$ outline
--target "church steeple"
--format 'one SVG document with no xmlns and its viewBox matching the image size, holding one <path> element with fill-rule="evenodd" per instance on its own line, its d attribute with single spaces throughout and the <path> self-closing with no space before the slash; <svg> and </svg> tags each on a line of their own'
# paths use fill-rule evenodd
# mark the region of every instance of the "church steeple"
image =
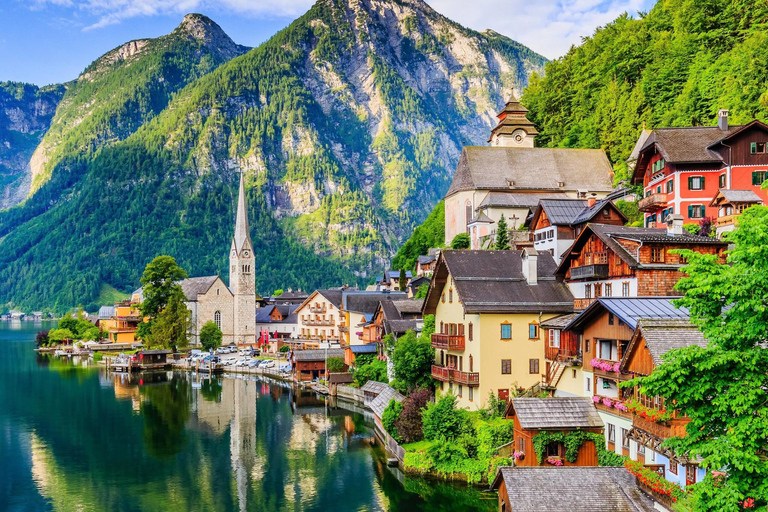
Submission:
<svg viewBox="0 0 768 512">
<path fill-rule="evenodd" d="M 246 240 L 251 244 L 245 197 L 243 174 L 241 172 L 239 183 L 239 191 L 236 218 L 234 235 L 233 240 L 235 250 L 239 253 L 241 251 Z"/>
<path fill-rule="evenodd" d="M 528 120 L 526 116 L 528 109 L 521 105 L 512 91 L 509 99 L 506 103 L 504 108 L 497 116 L 499 121 L 496 127 L 492 131 L 489 141 L 492 146 L 511 147 L 534 147 L 534 138 L 538 133 L 532 122 Z"/>
</svg>

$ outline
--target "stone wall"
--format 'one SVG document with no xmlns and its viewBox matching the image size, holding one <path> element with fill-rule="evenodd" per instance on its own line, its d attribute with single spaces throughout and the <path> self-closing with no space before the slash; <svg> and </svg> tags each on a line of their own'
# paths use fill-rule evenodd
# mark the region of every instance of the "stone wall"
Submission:
<svg viewBox="0 0 768 512">
<path fill-rule="evenodd" d="M 223 335 L 222 344 L 227 345 L 234 342 L 234 300 L 232 294 L 221 279 L 217 279 L 216 281 L 206 293 L 198 295 L 197 308 L 197 315 L 195 320 L 196 332 L 198 333 L 204 324 L 209 321 L 214 321 L 216 311 L 221 312 L 221 330 Z M 196 344 L 199 344 L 199 339 L 196 333 L 195 340 Z"/>
</svg>

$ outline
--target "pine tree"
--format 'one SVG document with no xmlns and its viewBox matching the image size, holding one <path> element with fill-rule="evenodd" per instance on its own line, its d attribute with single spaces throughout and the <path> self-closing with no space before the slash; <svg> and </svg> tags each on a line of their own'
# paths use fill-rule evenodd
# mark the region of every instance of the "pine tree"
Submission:
<svg viewBox="0 0 768 512">
<path fill-rule="evenodd" d="M 399 279 L 399 291 L 404 292 L 406 289 L 407 284 L 407 280 L 406 273 L 404 268 L 400 268 Z"/>
<path fill-rule="evenodd" d="M 508 250 L 511 248 L 509 242 L 509 236 L 507 224 L 503 213 L 498 223 L 496 237 L 495 246 L 495 250 Z"/>
</svg>

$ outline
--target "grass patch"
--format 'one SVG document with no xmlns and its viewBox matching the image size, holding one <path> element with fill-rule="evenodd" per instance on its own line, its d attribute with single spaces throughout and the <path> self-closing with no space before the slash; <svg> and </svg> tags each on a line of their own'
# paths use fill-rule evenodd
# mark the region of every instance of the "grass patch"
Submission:
<svg viewBox="0 0 768 512">
<path fill-rule="evenodd" d="M 123 293 L 118 290 L 107 283 L 103 283 L 101 287 L 99 295 L 95 302 L 98 304 L 113 304 L 130 298 L 130 294 Z"/>
<path fill-rule="evenodd" d="M 428 440 L 417 441 L 419 442 L 408 443 L 400 446 L 408 452 L 421 452 L 425 451 L 432 446 L 433 442 Z"/>
</svg>

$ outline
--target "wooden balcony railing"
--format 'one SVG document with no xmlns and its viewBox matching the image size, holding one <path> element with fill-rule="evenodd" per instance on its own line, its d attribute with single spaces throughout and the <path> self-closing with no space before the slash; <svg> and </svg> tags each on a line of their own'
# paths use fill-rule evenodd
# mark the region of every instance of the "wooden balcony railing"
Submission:
<svg viewBox="0 0 768 512">
<path fill-rule="evenodd" d="M 320 306 L 314 307 L 316 306 L 310 306 L 308 310 L 312 313 L 318 313 L 322 314 L 326 312 L 326 307 L 324 306 Z"/>
<path fill-rule="evenodd" d="M 717 218 L 716 222 L 716 226 L 719 227 L 728 226 L 734 224 L 735 220 L 737 217 L 737 215 L 728 215 L 726 216 L 722 216 Z"/>
<path fill-rule="evenodd" d="M 638 210 L 646 212 L 655 211 L 662 209 L 666 207 L 668 202 L 667 195 L 666 193 L 656 193 L 641 199 L 638 203 Z"/>
<path fill-rule="evenodd" d="M 666 439 L 672 437 L 682 437 L 686 435 L 686 425 L 690 422 L 690 418 L 676 418 L 665 422 L 659 423 L 651 421 L 635 414 L 632 419 L 633 427 L 646 432 L 660 439 Z"/>
<path fill-rule="evenodd" d="M 479 373 L 475 372 L 465 372 L 457 370 L 453 368 L 437 365 L 432 365 L 432 377 L 443 382 L 452 382 L 467 385 L 471 387 L 475 387 L 479 386 Z"/>
<path fill-rule="evenodd" d="M 312 320 L 308 320 L 304 321 L 305 326 L 306 325 L 313 326 L 331 326 L 335 325 L 333 320 L 314 319 Z"/>
<path fill-rule="evenodd" d="M 570 279 L 587 279 L 591 278 L 598 279 L 605 279 L 609 277 L 609 265 L 607 264 L 592 264 L 576 267 L 572 267 L 570 270 Z"/>
<path fill-rule="evenodd" d="M 438 333 L 431 334 L 431 344 L 433 348 L 448 350 L 465 350 L 465 335 L 453 335 Z"/>
<path fill-rule="evenodd" d="M 580 299 L 574 299 L 574 309 L 579 310 L 583 310 L 587 308 L 593 301 L 594 303 L 595 298 L 582 298 Z"/>
<path fill-rule="evenodd" d="M 669 510 L 673 510 L 675 505 L 675 501 L 670 496 L 659 493 L 649 486 L 645 484 L 638 478 L 636 478 L 638 488 L 639 488 L 644 492 L 652 497 L 656 501 L 662 505 Z"/>
<path fill-rule="evenodd" d="M 553 347 L 545 346 L 545 358 L 551 361 L 555 361 L 563 363 L 571 363 L 575 360 L 581 359 L 581 350 L 577 347 L 563 347 L 561 342 L 561 347 Z"/>
</svg>

